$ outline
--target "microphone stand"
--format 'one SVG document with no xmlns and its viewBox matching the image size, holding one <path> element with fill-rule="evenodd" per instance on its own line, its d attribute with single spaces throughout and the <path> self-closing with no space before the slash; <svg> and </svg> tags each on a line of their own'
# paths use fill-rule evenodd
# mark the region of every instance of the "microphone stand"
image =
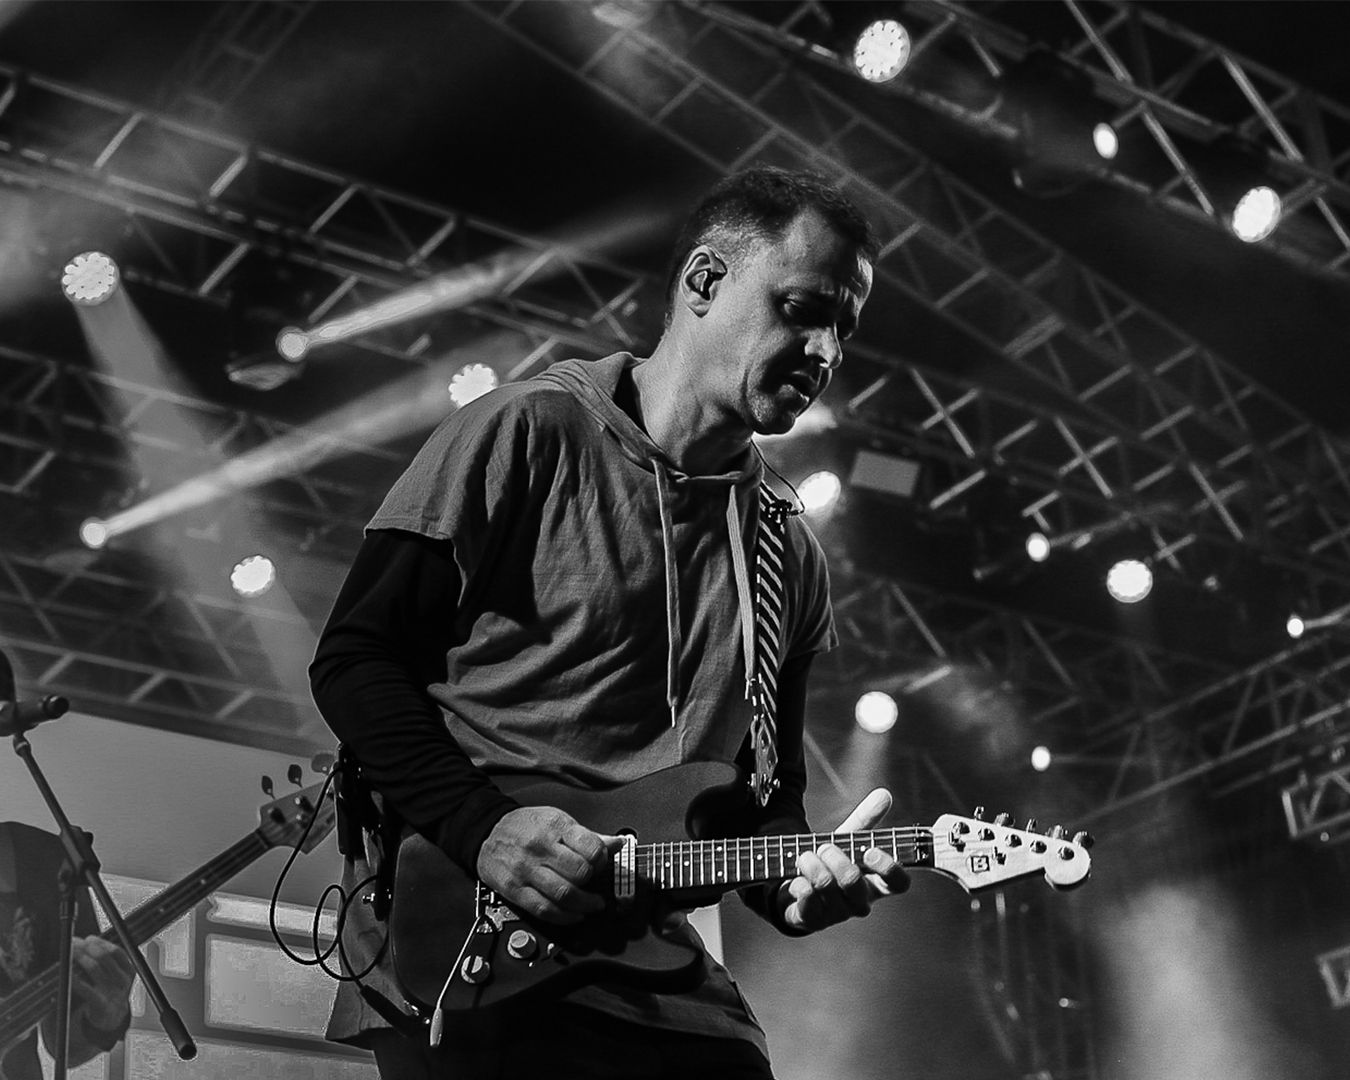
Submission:
<svg viewBox="0 0 1350 1080">
<path fill-rule="evenodd" d="M 68 1041 L 72 985 L 72 939 L 74 920 L 74 894 L 77 881 L 82 878 L 97 898 L 156 1008 L 162 1025 L 180 1058 L 186 1060 L 196 1056 L 197 1048 L 179 1014 L 172 1006 L 133 938 L 99 875 L 100 864 L 92 849 L 89 834 L 73 826 L 35 760 L 30 743 L 21 730 L 12 736 L 15 751 L 28 768 L 58 826 L 67 854 L 69 874 L 63 871 L 61 961 L 59 970 L 58 1023 L 58 1045 L 52 1048 L 55 1062 L 54 1080 L 66 1080 L 68 1068 Z"/>
</svg>

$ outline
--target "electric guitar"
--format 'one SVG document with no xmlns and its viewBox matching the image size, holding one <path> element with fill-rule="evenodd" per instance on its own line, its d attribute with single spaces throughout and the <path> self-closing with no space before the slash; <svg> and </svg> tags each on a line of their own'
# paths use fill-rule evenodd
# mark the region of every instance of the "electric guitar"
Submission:
<svg viewBox="0 0 1350 1080">
<path fill-rule="evenodd" d="M 425 1016 L 435 1010 L 440 1022 L 460 1022 L 484 1010 L 603 981 L 655 992 L 679 992 L 695 988 L 707 976 L 701 952 L 689 944 L 658 932 L 665 915 L 709 903 L 728 890 L 794 877 L 797 854 L 834 842 L 859 865 L 867 848 L 882 847 L 904 866 L 939 872 L 975 892 L 1040 872 L 1060 890 L 1082 883 L 1090 871 L 1087 833 L 1069 839 L 1060 827 L 1045 835 L 1009 828 L 1005 814 L 991 822 L 945 814 L 932 825 L 829 834 L 638 842 L 637 837 L 693 836 L 743 796 L 744 784 L 735 766 L 722 763 L 693 763 L 671 767 L 607 792 L 585 791 L 536 777 L 498 777 L 494 782 L 524 806 L 557 806 L 594 831 L 625 838 L 603 887 L 606 909 L 571 926 L 547 923 L 517 910 L 485 886 L 464 874 L 438 847 L 409 830 L 397 848 L 389 935 L 396 974 L 405 995 Z"/>
<path fill-rule="evenodd" d="M 144 903 L 124 918 L 132 939 L 140 946 L 273 847 L 293 847 L 303 837 L 302 852 L 311 852 L 335 827 L 335 810 L 331 795 L 317 803 L 324 784 L 319 783 L 267 803 L 259 810 L 260 827 L 183 879 Z M 0 1002 L 0 1080 L 7 1076 L 2 1055 L 21 1042 L 58 1004 L 59 965 L 54 963 Z M 117 934 L 110 928 L 100 936 L 117 944 Z"/>
</svg>

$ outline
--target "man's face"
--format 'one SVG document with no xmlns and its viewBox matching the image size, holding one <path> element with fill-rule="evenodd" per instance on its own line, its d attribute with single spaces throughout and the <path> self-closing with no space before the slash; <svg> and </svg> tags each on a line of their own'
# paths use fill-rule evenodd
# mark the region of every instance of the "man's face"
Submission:
<svg viewBox="0 0 1350 1080">
<path fill-rule="evenodd" d="M 872 283 L 872 268 L 856 249 L 813 211 L 800 215 L 778 242 L 753 246 L 719 283 L 719 289 L 704 320 L 715 403 L 737 415 L 748 428 L 762 435 L 789 431 L 799 415 L 824 391 L 842 358 L 841 342 L 852 334 Z"/>
</svg>

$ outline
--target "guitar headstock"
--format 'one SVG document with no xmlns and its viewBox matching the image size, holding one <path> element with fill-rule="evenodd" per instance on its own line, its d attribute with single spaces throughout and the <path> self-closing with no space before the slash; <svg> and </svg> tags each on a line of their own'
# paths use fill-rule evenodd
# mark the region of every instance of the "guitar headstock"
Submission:
<svg viewBox="0 0 1350 1080">
<path fill-rule="evenodd" d="M 1057 889 L 1072 888 L 1083 882 L 1090 872 L 1091 860 L 1087 850 L 1091 842 L 1086 833 L 1078 833 L 1072 838 L 1058 825 L 1049 835 L 1009 827 L 1007 815 L 1001 815 L 992 822 L 982 820 L 977 817 L 965 818 L 955 815 L 943 815 L 932 825 L 934 869 L 956 879 L 971 893 L 1042 872 L 1048 882 Z"/>
<path fill-rule="evenodd" d="M 325 782 L 320 782 L 273 800 L 262 807 L 259 813 L 260 820 L 259 833 L 274 847 L 295 847 L 303 836 L 302 852 L 307 854 L 320 844 L 336 826 L 336 810 L 331 790 L 319 801 Z"/>
</svg>

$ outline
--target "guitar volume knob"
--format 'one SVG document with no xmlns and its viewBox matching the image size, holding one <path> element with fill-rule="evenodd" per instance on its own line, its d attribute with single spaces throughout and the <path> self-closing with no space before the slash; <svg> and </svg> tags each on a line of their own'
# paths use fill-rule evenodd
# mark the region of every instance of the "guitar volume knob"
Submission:
<svg viewBox="0 0 1350 1080">
<path fill-rule="evenodd" d="M 462 980 L 472 985 L 481 985 L 491 979 L 491 963 L 484 958 L 476 955 L 470 955 L 464 959 L 460 967 L 459 975 Z"/>
<path fill-rule="evenodd" d="M 527 961 L 532 959 L 538 954 L 538 942 L 534 935 L 525 929 L 516 929 L 510 936 L 507 943 L 507 951 L 510 956 L 518 960 Z"/>
</svg>

